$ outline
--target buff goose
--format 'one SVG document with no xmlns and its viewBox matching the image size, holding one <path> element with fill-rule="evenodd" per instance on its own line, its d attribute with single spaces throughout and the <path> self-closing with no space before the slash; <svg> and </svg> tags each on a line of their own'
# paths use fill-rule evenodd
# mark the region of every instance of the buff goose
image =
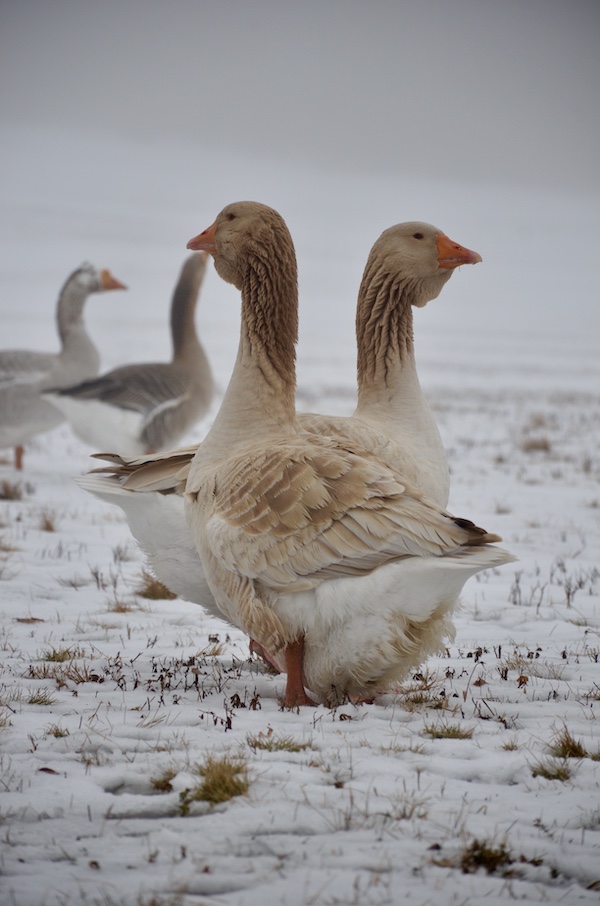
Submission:
<svg viewBox="0 0 600 906">
<path fill-rule="evenodd" d="M 57 326 L 61 345 L 60 352 L 55 354 L 24 350 L 7 350 L 0 352 L 0 448 L 13 447 L 15 467 L 20 470 L 23 464 L 23 444 L 36 435 L 48 431 L 64 421 L 64 416 L 49 402 L 42 398 L 41 393 L 48 387 L 62 387 L 98 373 L 100 361 L 98 352 L 86 330 L 83 319 L 83 310 L 87 297 L 92 293 L 127 288 L 107 270 L 98 270 L 89 263 L 85 263 L 71 274 L 60 291 L 56 313 Z"/>
<path fill-rule="evenodd" d="M 445 451 L 437 425 L 420 386 L 415 360 L 413 334 L 413 307 L 423 307 L 437 296 L 458 266 L 480 262 L 482 256 L 452 241 L 436 227 L 423 222 L 405 222 L 385 230 L 373 246 L 367 261 L 359 290 L 356 315 L 358 396 L 357 407 L 351 417 L 327 417 L 319 414 L 300 416 L 303 429 L 319 434 L 336 434 L 364 444 L 396 465 L 405 479 L 440 506 L 446 507 L 449 495 L 449 473 Z"/>
<path fill-rule="evenodd" d="M 331 702 L 350 696 L 365 699 L 389 686 L 442 642 L 450 614 L 469 575 L 514 559 L 508 552 L 490 545 L 502 539 L 439 508 L 406 482 L 401 473 L 367 448 L 349 440 L 302 432 L 295 415 L 295 347 L 297 339 L 297 278 L 295 252 L 287 227 L 276 211 L 251 201 L 228 205 L 209 228 L 188 243 L 188 248 L 213 253 L 217 273 L 241 291 L 242 307 L 240 343 L 231 379 L 214 423 L 193 458 L 184 493 L 187 520 L 212 594 L 222 614 L 260 644 L 287 674 L 285 706 L 312 704 L 304 686 Z"/>
<path fill-rule="evenodd" d="M 206 269 L 207 254 L 194 254 L 184 261 L 172 298 L 170 316 L 173 354 L 171 363 L 140 363 L 118 367 L 95 379 L 54 391 L 45 395 L 64 415 L 77 435 L 95 448 L 112 448 L 125 455 L 133 456 L 169 448 L 178 442 L 185 432 L 206 414 L 212 400 L 213 382 L 209 361 L 195 329 L 195 311 L 201 283 Z"/>
<path fill-rule="evenodd" d="M 421 307 L 437 296 L 457 266 L 482 260 L 479 255 L 449 240 L 444 233 L 429 224 L 414 222 L 397 224 L 383 232 L 370 251 L 358 294 L 356 324 L 358 356 L 358 406 L 351 418 L 299 413 L 297 418 L 304 429 L 316 433 L 339 434 L 369 445 L 383 456 L 390 456 L 392 444 L 394 459 L 413 484 L 444 508 L 448 499 L 448 465 L 439 432 L 419 384 L 414 356 L 412 306 Z M 77 479 L 82 487 L 109 503 L 119 505 L 125 512 L 131 531 L 147 557 L 150 569 L 178 596 L 202 605 L 214 614 L 220 615 L 208 590 L 197 551 L 185 519 L 182 494 L 192 458 L 197 449 L 197 445 L 172 452 L 148 457 L 129 458 L 114 454 L 96 454 L 112 463 Z"/>
</svg>

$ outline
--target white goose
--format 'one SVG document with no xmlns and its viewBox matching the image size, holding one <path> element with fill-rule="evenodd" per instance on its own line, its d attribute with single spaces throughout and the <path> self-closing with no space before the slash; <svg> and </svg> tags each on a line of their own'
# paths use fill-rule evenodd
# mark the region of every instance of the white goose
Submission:
<svg viewBox="0 0 600 906">
<path fill-rule="evenodd" d="M 297 338 L 297 274 L 293 243 L 282 218 L 274 210 L 250 201 L 226 206 L 213 225 L 187 244 L 190 249 L 211 251 L 219 275 L 242 291 L 241 337 L 235 366 L 218 415 L 193 459 L 185 489 L 186 515 L 208 584 L 225 618 L 241 628 L 275 658 L 287 674 L 285 706 L 311 704 L 304 685 L 332 703 L 348 696 L 364 699 L 389 686 L 439 644 L 448 628 L 447 618 L 466 580 L 476 572 L 514 559 L 507 551 L 489 546 L 501 538 L 442 510 L 403 480 L 403 475 L 361 445 L 344 439 L 301 432 L 295 418 L 295 346 Z"/>
<path fill-rule="evenodd" d="M 442 231 L 424 222 L 399 223 L 383 232 L 370 251 L 358 295 L 356 320 L 358 357 L 358 406 L 351 418 L 299 413 L 297 418 L 303 429 L 316 433 L 339 434 L 377 450 L 381 456 L 392 456 L 412 483 L 443 508 L 448 500 L 448 468 L 444 448 L 430 409 L 419 384 L 414 355 L 412 306 L 421 307 L 437 296 L 457 266 L 481 261 L 480 256 L 448 239 Z M 172 452 L 133 459 L 116 454 L 96 454 L 112 464 L 76 479 L 80 485 L 100 498 L 123 509 L 132 533 L 147 557 L 151 571 L 178 596 L 199 604 L 216 616 L 220 616 L 205 579 L 198 553 L 185 519 L 182 495 L 191 462 L 196 452 L 197 445 Z"/>
<path fill-rule="evenodd" d="M 0 352 L 0 448 L 14 447 L 15 468 L 23 469 L 23 445 L 36 435 L 50 430 L 64 421 L 64 416 L 40 394 L 47 388 L 65 386 L 98 373 L 100 361 L 98 352 L 86 330 L 83 318 L 83 309 L 88 296 L 93 293 L 127 288 L 107 270 L 98 270 L 89 263 L 85 263 L 70 275 L 60 291 L 56 312 L 56 318 L 61 347 L 59 352 L 54 354 L 25 350 L 5 350 Z"/>
<path fill-rule="evenodd" d="M 195 310 L 208 256 L 204 254 L 194 254 L 184 261 L 172 298 L 170 315 L 173 355 L 170 363 L 140 363 L 118 367 L 99 377 L 45 394 L 46 398 L 64 414 L 76 434 L 85 442 L 96 448 L 112 448 L 130 456 L 171 448 L 208 411 L 213 395 L 213 379 L 207 356 L 197 334 L 195 324 Z"/>
</svg>

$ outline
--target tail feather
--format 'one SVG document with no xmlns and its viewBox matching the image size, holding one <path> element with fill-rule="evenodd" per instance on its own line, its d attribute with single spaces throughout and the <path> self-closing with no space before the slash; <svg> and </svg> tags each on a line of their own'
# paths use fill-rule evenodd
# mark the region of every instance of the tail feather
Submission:
<svg viewBox="0 0 600 906">
<path fill-rule="evenodd" d="M 468 545 L 476 546 L 484 544 L 499 542 L 503 540 L 501 536 L 493 533 L 489 533 L 484 529 L 478 526 L 470 520 L 459 517 L 453 517 L 455 524 L 459 527 L 465 530 L 468 534 L 467 540 L 464 542 Z"/>
<path fill-rule="evenodd" d="M 131 493 L 124 488 L 115 476 L 99 475 L 92 473 L 76 476 L 74 478 L 75 483 L 83 489 L 106 502 L 115 503 L 114 497 L 125 496 Z"/>
</svg>

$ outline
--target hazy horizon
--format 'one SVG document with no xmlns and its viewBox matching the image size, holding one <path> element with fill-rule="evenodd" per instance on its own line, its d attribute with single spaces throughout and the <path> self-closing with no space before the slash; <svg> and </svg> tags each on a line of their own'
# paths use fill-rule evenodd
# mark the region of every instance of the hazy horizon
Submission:
<svg viewBox="0 0 600 906">
<path fill-rule="evenodd" d="M 598 156 L 600 137 L 597 95 L 600 82 L 600 5 L 594 2 L 546 0 L 492 2 L 427 0 L 417 6 L 386 1 L 352 6 L 339 0 L 290 6 L 260 0 L 212 4 L 188 0 L 84 4 L 75 1 L 0 3 L 0 122 L 35 123 L 115 134 L 148 142 L 178 142 L 296 162 L 339 171 L 513 183 L 578 192 L 599 192 Z"/>
</svg>

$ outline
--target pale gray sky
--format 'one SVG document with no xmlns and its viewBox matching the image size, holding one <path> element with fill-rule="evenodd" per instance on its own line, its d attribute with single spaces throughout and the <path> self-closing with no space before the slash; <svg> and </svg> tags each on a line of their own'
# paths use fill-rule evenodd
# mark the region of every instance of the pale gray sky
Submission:
<svg viewBox="0 0 600 906">
<path fill-rule="evenodd" d="M 295 3 L 273 0 L 100 0 L 0 0 L 0 121 L 76 125 L 155 141 L 174 140 L 280 158 L 337 170 L 420 175 L 547 186 L 568 191 L 600 190 L 600 2 L 596 0 L 375 0 L 305 0 Z"/>
</svg>

